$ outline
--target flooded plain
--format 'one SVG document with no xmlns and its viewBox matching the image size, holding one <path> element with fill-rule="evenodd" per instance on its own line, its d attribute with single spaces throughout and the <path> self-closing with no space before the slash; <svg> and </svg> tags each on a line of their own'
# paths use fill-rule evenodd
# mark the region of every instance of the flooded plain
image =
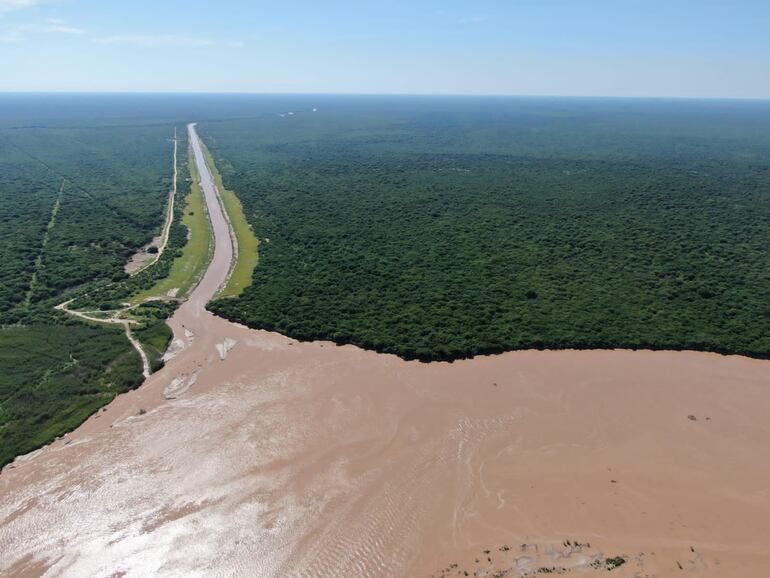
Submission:
<svg viewBox="0 0 770 578">
<path fill-rule="evenodd" d="M 534 576 L 555 570 L 571 576 L 676 576 L 765 578 L 770 565 L 770 362 L 702 353 L 607 351 L 516 352 L 456 362 L 424 364 L 325 342 L 301 343 L 274 333 L 252 330 L 213 316 L 204 307 L 225 279 L 233 256 L 229 230 L 205 166 L 200 167 L 216 240 L 215 258 L 198 288 L 172 318 L 175 355 L 139 389 L 120 397 L 70 435 L 6 468 L 0 476 L 0 574 L 17 576 L 302 576 L 325 577 Z M 199 166 L 204 162 L 196 138 L 192 138 Z"/>
</svg>

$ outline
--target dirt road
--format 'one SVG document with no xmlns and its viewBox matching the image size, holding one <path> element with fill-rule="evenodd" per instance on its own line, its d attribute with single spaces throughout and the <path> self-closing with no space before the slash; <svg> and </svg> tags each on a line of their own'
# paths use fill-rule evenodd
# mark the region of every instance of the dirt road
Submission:
<svg viewBox="0 0 770 578">
<path fill-rule="evenodd" d="M 166 214 L 162 231 L 160 236 L 153 239 L 151 243 L 142 248 L 130 258 L 124 269 L 128 274 L 135 275 L 154 264 L 160 259 L 167 246 L 171 227 L 173 221 L 176 195 L 177 191 L 178 167 L 177 157 L 178 151 L 178 140 L 176 130 L 174 131 L 173 146 L 173 160 L 172 187 L 168 194 Z M 153 246 L 158 249 L 156 253 L 150 253 L 146 250 Z"/>
<path fill-rule="evenodd" d="M 55 309 L 62 311 L 68 314 L 91 322 L 113 324 L 119 324 L 123 326 L 127 339 L 140 357 L 142 365 L 142 374 L 145 379 L 149 378 L 151 374 L 151 368 L 149 359 L 141 344 L 133 335 L 131 331 L 131 324 L 136 322 L 135 321 L 118 317 L 114 315 L 109 317 L 99 316 L 95 316 L 88 314 L 93 312 L 88 312 L 72 310 L 68 306 L 74 300 L 69 300 L 56 306 Z M 127 307 L 116 314 L 129 309 L 132 307 Z"/>
</svg>

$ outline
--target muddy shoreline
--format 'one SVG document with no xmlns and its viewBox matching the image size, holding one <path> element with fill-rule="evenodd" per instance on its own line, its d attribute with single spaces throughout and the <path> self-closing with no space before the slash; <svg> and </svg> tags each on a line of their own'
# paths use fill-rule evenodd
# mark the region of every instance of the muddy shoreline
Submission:
<svg viewBox="0 0 770 578">
<path fill-rule="evenodd" d="M 428 364 L 327 342 L 300 342 L 275 333 L 250 329 L 212 315 L 204 307 L 227 276 L 233 252 L 229 229 L 205 164 L 200 174 L 215 233 L 215 255 L 200 284 L 170 320 L 178 352 L 139 389 L 121 396 L 74 432 L 42 450 L 19 459 L 0 476 L 0 574 L 18 576 L 206 575 L 281 576 L 488 576 L 528 576 L 542 568 L 563 568 L 568 575 L 765 577 L 770 562 L 770 465 L 765 458 L 770 442 L 770 362 L 709 353 L 633 351 L 522 351 L 458 361 Z M 620 555 L 625 563 L 610 571 L 603 561 Z M 191 140 L 198 165 L 203 157 L 192 126 Z"/>
</svg>

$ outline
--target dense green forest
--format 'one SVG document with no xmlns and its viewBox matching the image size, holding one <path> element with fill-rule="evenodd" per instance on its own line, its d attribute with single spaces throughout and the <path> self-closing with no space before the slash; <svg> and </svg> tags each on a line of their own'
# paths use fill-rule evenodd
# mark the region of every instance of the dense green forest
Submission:
<svg viewBox="0 0 770 578">
<path fill-rule="evenodd" d="M 23 303 L 28 293 L 45 232 L 62 183 L 60 178 L 46 170 L 41 170 L 37 164 L 19 151 L 11 147 L 0 137 L 0 320 L 4 319 L 12 309 Z"/>
<path fill-rule="evenodd" d="M 64 290 L 100 278 L 118 279 L 124 276 L 123 267 L 129 256 L 152 237 L 162 223 L 167 192 L 171 185 L 168 138 L 174 131 L 167 126 L 145 127 L 120 127 L 52 128 L 31 128 L 0 131 L 0 158 L 4 169 L 0 178 L 0 198 L 3 205 L 2 219 L 12 221 L 13 231 L 5 232 L 0 261 L 4 263 L 2 284 L 15 286 L 0 305 L 7 317 L 13 307 L 23 303 L 28 291 L 32 303 L 60 294 Z M 54 221 L 44 247 L 42 231 L 53 217 Z M 27 241 L 14 234 L 15 230 L 31 237 Z M 14 258 L 21 247 L 23 259 Z M 14 266 L 5 268 L 10 261 Z"/>
<path fill-rule="evenodd" d="M 84 323 L 53 309 L 70 298 L 74 308 L 112 310 L 164 280 L 187 243 L 188 230 L 181 221 L 190 187 L 184 130 L 180 130 L 180 178 L 169 245 L 157 264 L 130 278 L 122 270 L 128 257 L 160 231 L 171 177 L 172 134 L 195 119 L 229 188 L 238 194 L 261 247 L 252 285 L 238 298 L 217 300 L 209 307 L 228 318 L 302 338 L 327 338 L 420 359 L 450 359 L 517 348 L 608 347 L 690 348 L 768 356 L 770 308 L 770 106 L 766 103 L 568 99 L 247 96 L 3 95 L 0 104 L 0 465 L 63 434 L 118 394 L 141 383 L 140 360 L 118 328 Z M 164 322 L 177 303 L 147 303 L 129 312 L 156 370 L 170 333 Z"/>
<path fill-rule="evenodd" d="M 169 236 L 165 251 L 154 265 L 132 276 L 126 275 L 121 271 L 127 257 L 121 261 L 120 271 L 113 275 L 106 275 L 91 279 L 90 283 L 77 292 L 72 305 L 77 308 L 92 308 L 106 310 L 118 309 L 122 303 L 138 293 L 150 288 L 159 280 L 168 276 L 174 261 L 181 253 L 187 241 L 187 227 L 183 225 L 182 220 L 186 199 L 191 190 L 190 171 L 187 156 L 187 136 L 183 131 L 179 131 L 178 179 L 174 210 L 174 217 L 169 232 Z M 161 207 L 160 211 L 165 211 L 165 207 Z"/>
<path fill-rule="evenodd" d="M 38 115 L 33 119 L 19 116 L 20 104 L 5 96 L 0 103 L 0 466 L 73 428 L 118 394 L 142 383 L 140 360 L 120 328 L 74 320 L 52 308 L 70 297 L 86 305 L 109 306 L 148 286 L 167 272 L 171 262 L 186 240 L 186 230 L 175 221 L 166 251 L 158 264 L 131 278 L 124 273 L 124 265 L 130 255 L 157 234 L 162 225 L 172 172 L 172 138 L 175 125 L 168 121 L 104 119 L 97 123 L 82 102 L 78 113 L 65 117 L 47 102 L 27 113 Z M 170 334 L 164 322 L 175 304 L 141 307 L 136 316 L 145 323 L 138 336 L 145 344 L 155 369 Z M 182 157 L 179 199 L 189 190 L 187 167 Z M 186 141 L 179 143 L 184 158 Z"/>
<path fill-rule="evenodd" d="M 415 359 L 451 359 L 518 348 L 688 348 L 768 356 L 770 349 L 770 107 L 767 103 L 536 99 L 368 99 L 309 102 L 291 114 L 200 124 L 200 130 L 216 158 L 226 186 L 239 194 L 255 233 L 264 240 L 253 283 L 240 298 L 215 301 L 210 309 L 231 319 L 304 339 L 329 338 Z"/>
<path fill-rule="evenodd" d="M 138 355 L 126 342 L 122 329 L 90 326 L 77 322 L 65 325 L 18 325 L 0 330 L 0 366 L 2 373 L 0 380 L 0 467 L 18 455 L 31 451 L 79 425 L 92 413 L 113 399 L 115 395 L 140 385 L 142 379 L 141 372 L 137 371 Z"/>
</svg>

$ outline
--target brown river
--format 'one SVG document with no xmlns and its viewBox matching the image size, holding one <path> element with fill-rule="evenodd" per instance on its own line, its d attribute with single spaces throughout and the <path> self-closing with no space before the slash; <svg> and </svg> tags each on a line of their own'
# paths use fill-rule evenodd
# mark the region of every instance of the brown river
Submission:
<svg viewBox="0 0 770 578">
<path fill-rule="evenodd" d="M 230 234 L 193 127 L 189 128 L 215 233 L 215 256 L 201 283 L 171 320 L 177 354 L 139 389 L 121 396 L 71 434 L 41 450 L 17 460 L 0 474 L 0 576 L 255 576 L 360 577 L 539 576 L 553 568 L 568 576 L 767 578 L 770 565 L 770 363 L 733 356 L 684 352 L 607 351 L 515 352 L 452 363 L 425 364 L 326 342 L 300 343 L 279 334 L 249 329 L 213 316 L 204 307 L 226 278 L 234 254 Z M 605 559 L 621 555 L 627 562 L 612 570 Z"/>
</svg>

